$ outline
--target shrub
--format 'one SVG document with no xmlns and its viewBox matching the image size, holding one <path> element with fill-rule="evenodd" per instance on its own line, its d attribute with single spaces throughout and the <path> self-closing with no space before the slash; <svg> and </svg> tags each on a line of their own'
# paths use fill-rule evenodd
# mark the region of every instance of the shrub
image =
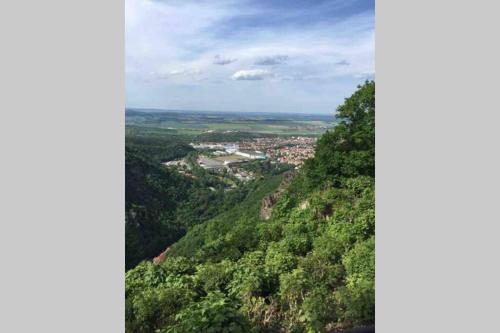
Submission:
<svg viewBox="0 0 500 333">
<path fill-rule="evenodd" d="M 161 332 L 170 333 L 190 333 L 194 332 L 215 333 L 244 333 L 249 332 L 250 328 L 247 320 L 238 310 L 237 303 L 230 299 L 220 292 L 211 292 L 199 302 L 193 303 L 188 307 L 182 310 L 175 318 L 177 324 Z"/>
</svg>

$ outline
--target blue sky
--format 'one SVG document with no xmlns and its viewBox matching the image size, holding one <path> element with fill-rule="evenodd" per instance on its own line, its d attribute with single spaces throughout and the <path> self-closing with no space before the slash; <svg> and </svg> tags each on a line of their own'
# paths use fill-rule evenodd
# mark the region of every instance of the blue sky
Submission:
<svg viewBox="0 0 500 333">
<path fill-rule="evenodd" d="M 126 43 L 125 51 L 126 107 L 198 110 L 330 113 L 365 80 L 374 78 L 375 35 L 374 28 L 374 0 L 142 0 L 126 0 Z"/>
</svg>

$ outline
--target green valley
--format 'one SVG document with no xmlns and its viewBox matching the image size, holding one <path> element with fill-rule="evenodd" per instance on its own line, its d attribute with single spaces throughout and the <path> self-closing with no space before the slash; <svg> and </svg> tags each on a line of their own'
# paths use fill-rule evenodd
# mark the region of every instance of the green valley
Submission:
<svg viewBox="0 0 500 333">
<path fill-rule="evenodd" d="M 348 328 L 375 324 L 375 82 L 367 81 L 338 107 L 335 115 L 318 116 L 267 114 L 243 114 L 159 112 L 150 110 L 127 110 L 126 145 L 126 314 L 126 331 L 139 333 L 238 332 L 332 332 Z"/>
</svg>

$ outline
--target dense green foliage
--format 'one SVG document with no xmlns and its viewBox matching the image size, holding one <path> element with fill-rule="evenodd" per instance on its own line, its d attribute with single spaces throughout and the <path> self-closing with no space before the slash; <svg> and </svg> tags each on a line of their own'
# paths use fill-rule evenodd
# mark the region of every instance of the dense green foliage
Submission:
<svg viewBox="0 0 500 333">
<path fill-rule="evenodd" d="M 353 177 L 359 175 L 375 176 L 375 163 L 374 159 L 375 147 L 375 84 L 372 80 L 359 89 L 350 97 L 346 99 L 344 104 L 337 108 L 337 118 L 339 122 L 333 131 L 326 132 L 320 139 L 317 145 L 315 158 L 307 161 L 304 170 L 308 179 L 314 186 L 327 181 L 337 182 L 344 177 Z"/>
<path fill-rule="evenodd" d="M 282 173 L 286 171 L 293 170 L 294 166 L 286 164 L 278 163 L 271 163 L 268 159 L 263 161 L 250 161 L 241 165 L 246 170 L 253 172 L 257 175 L 270 174 L 277 175 Z"/>
<path fill-rule="evenodd" d="M 187 235 L 172 246 L 171 253 L 176 256 L 197 257 L 201 260 L 223 258 L 238 258 L 245 251 L 257 243 L 257 236 L 253 232 L 259 220 L 259 212 L 261 201 L 263 197 L 277 188 L 281 180 L 281 176 L 269 176 L 263 180 L 250 183 L 246 188 L 247 192 L 241 197 L 239 202 L 231 201 L 225 205 L 225 209 L 218 215 L 206 223 L 199 224 L 190 229 Z"/>
<path fill-rule="evenodd" d="M 126 146 L 141 152 L 145 156 L 147 156 L 156 162 L 163 162 L 183 157 L 195 149 L 189 145 L 188 137 L 170 134 L 169 131 L 163 130 L 153 130 L 145 131 L 148 129 L 130 126 L 127 129 L 126 142 Z"/>
<path fill-rule="evenodd" d="M 213 175 L 199 167 L 193 167 L 194 178 L 183 176 L 160 165 L 152 158 L 147 157 L 142 152 L 126 145 L 126 203 L 125 207 L 126 221 L 125 227 L 126 233 L 126 270 L 130 269 L 143 260 L 156 256 L 184 235 L 189 228 L 208 220 L 222 212 L 228 212 L 262 185 L 268 190 L 258 192 L 260 196 L 250 195 L 254 206 L 258 206 L 263 196 L 274 189 L 268 189 L 276 182 L 268 181 L 268 177 L 282 173 L 287 168 L 253 167 L 259 170 L 259 179 L 246 185 L 242 185 L 227 192 L 227 184 L 221 181 L 217 175 Z M 188 159 L 193 159 L 197 156 L 190 152 Z"/>
<path fill-rule="evenodd" d="M 174 213 L 181 202 L 188 198 L 188 189 L 193 185 L 191 180 L 182 177 L 150 161 L 139 152 L 126 146 L 126 163 L 125 167 L 126 177 L 125 209 L 126 215 L 125 229 L 126 233 L 126 270 L 144 259 L 156 255 L 167 245 L 172 243 L 184 234 L 183 226 L 176 223 Z"/>
<path fill-rule="evenodd" d="M 186 235 L 173 245 L 166 261 L 160 264 L 145 261 L 126 273 L 126 332 L 328 332 L 343 328 L 374 323 L 375 226 L 374 163 L 375 82 L 366 82 L 336 110 L 341 123 L 332 131 L 327 133 L 319 140 L 316 155 L 286 188 L 273 208 L 271 219 L 264 221 L 259 219 L 259 204 L 262 197 L 276 188 L 282 177 L 275 175 L 254 183 L 240 201 L 208 221 L 191 228 Z"/>
</svg>

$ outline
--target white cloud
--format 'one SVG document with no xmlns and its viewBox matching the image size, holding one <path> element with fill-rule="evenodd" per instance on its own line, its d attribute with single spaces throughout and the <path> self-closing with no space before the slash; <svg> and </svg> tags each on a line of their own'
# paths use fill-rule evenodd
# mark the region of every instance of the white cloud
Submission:
<svg viewBox="0 0 500 333">
<path fill-rule="evenodd" d="M 287 75 L 294 73 L 301 77 L 306 78 L 319 72 L 330 77 L 341 76 L 355 76 L 369 72 L 374 73 L 374 36 L 371 18 L 362 15 L 352 17 L 343 22 L 314 25 L 307 29 L 299 29 L 292 27 L 281 28 L 279 35 L 274 31 L 265 29 L 228 37 L 214 34 L 213 30 L 220 22 L 235 17 L 243 12 L 255 14 L 256 8 L 248 7 L 245 3 L 234 6 L 234 0 L 215 0 L 208 2 L 175 1 L 169 2 L 161 2 L 142 0 L 126 0 L 126 66 L 128 74 L 136 71 L 138 75 L 156 71 L 162 66 L 167 65 L 174 68 L 198 67 L 211 79 L 218 80 L 231 75 L 229 65 L 237 61 L 241 67 L 266 66 L 274 66 L 280 64 L 280 69 L 275 68 L 276 74 Z M 335 62 L 348 61 L 349 66 L 335 66 Z M 214 58 L 214 53 L 220 55 Z"/>
<path fill-rule="evenodd" d="M 255 25 L 239 25 L 242 19 L 250 17 L 268 17 L 272 14 L 289 16 L 288 10 L 283 13 L 263 12 L 263 7 L 254 5 L 254 1 L 228 0 L 194 1 L 186 0 L 154 1 L 150 0 L 125 0 L 126 9 L 125 28 L 126 36 L 125 51 L 126 105 L 202 109 L 253 109 L 258 107 L 249 102 L 248 96 L 258 95 L 265 108 L 297 109 L 317 105 L 318 109 L 324 110 L 326 105 L 333 108 L 365 77 L 374 74 L 374 18 L 372 13 L 360 13 L 340 20 L 332 19 L 301 26 L 282 24 L 259 26 L 259 19 Z M 239 80 L 261 80 L 259 84 L 245 85 Z M 194 85 L 200 88 L 195 91 L 189 88 Z M 178 105 L 171 101 L 179 101 Z"/>
<path fill-rule="evenodd" d="M 263 80 L 263 79 L 272 75 L 272 73 L 267 70 L 257 69 L 251 69 L 249 70 L 241 70 L 233 74 L 232 77 L 233 80 Z"/>
</svg>

